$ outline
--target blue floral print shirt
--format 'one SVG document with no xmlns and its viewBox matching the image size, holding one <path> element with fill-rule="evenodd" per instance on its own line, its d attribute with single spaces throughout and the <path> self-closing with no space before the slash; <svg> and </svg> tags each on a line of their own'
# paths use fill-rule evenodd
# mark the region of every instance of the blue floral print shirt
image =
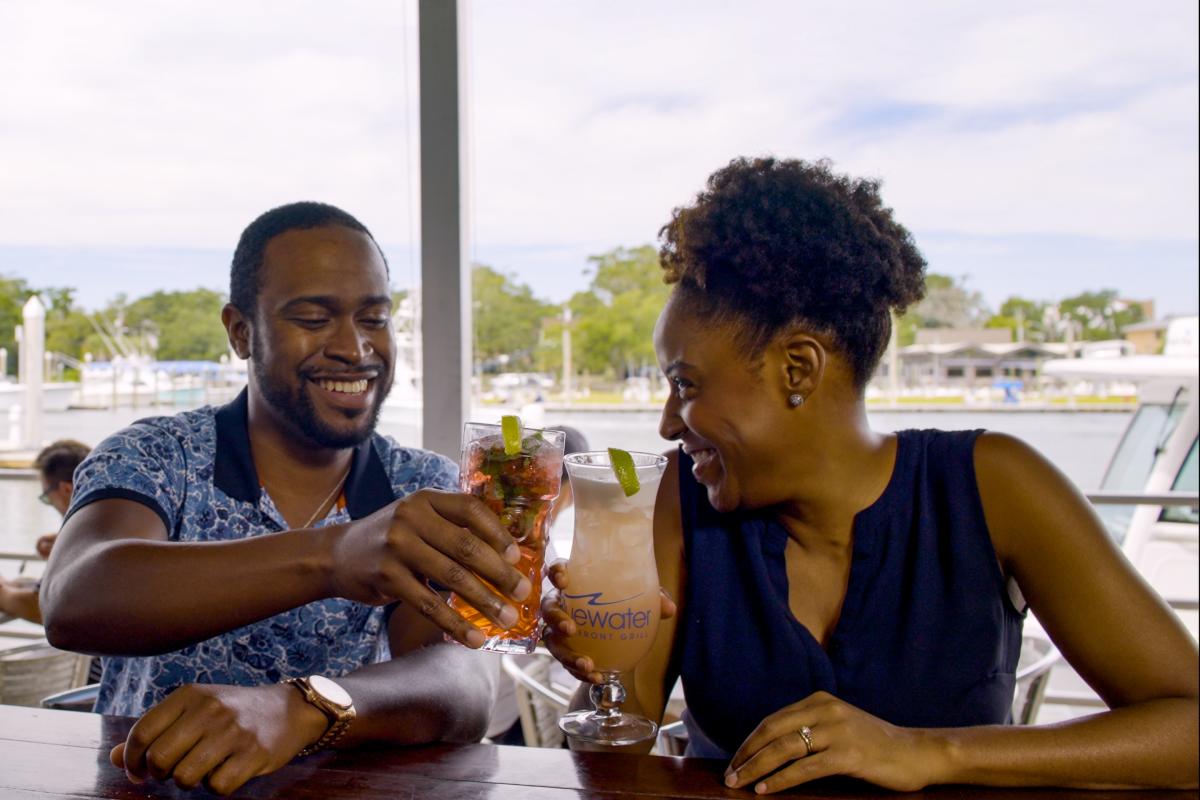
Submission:
<svg viewBox="0 0 1200 800">
<path fill-rule="evenodd" d="M 144 419 L 105 439 L 75 472 L 73 501 L 67 516 L 95 501 L 116 498 L 138 501 L 159 514 L 173 542 L 202 542 L 236 540 L 288 530 L 287 524 L 260 483 L 251 457 L 247 427 L 247 396 L 245 391 L 224 407 L 207 407 L 173 416 Z M 186 683 L 254 685 L 278 682 L 284 678 L 317 674 L 337 677 L 389 657 L 383 609 L 337 597 L 314 602 L 167 654 L 147 657 L 105 657 L 96 713 L 138 716 Z M 458 489 L 458 466 L 440 454 L 398 446 L 392 439 L 376 434 L 356 448 L 340 503 L 315 527 L 355 520 L 421 488 Z"/>
</svg>

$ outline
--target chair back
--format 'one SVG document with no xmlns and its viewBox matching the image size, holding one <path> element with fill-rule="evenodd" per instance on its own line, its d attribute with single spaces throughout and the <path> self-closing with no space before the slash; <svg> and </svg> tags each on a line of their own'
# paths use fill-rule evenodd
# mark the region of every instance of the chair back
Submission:
<svg viewBox="0 0 1200 800">
<path fill-rule="evenodd" d="M 570 701 L 567 687 L 555 686 L 551 681 L 551 667 L 555 660 L 547 654 L 536 653 L 529 656 L 503 656 L 501 664 L 503 670 L 514 682 L 518 711 L 526 746 L 557 748 L 561 746 L 564 736 L 557 724 L 558 720 L 567 709 Z"/>
<path fill-rule="evenodd" d="M 1060 659 L 1060 653 L 1050 640 L 1041 636 L 1025 635 L 1022 639 L 1022 648 L 1016 672 L 1016 687 L 1013 704 L 1013 720 L 1016 725 L 1031 725 L 1036 723 L 1036 718 L 1044 697 L 1052 668 Z"/>
<path fill-rule="evenodd" d="M 32 644 L 0 651 L 0 704 L 38 707 L 44 697 L 68 689 L 83 685 L 86 681 L 90 656 L 59 650 L 42 641 Z"/>
</svg>

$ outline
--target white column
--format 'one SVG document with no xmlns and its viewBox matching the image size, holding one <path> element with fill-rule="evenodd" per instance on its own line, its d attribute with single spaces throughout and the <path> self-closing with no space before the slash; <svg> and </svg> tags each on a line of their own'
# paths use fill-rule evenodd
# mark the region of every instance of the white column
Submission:
<svg viewBox="0 0 1200 800">
<path fill-rule="evenodd" d="M 37 294 L 29 298 L 23 309 L 22 339 L 19 353 L 20 371 L 24 380 L 24 395 L 22 419 L 22 447 L 33 449 L 40 447 L 42 435 L 43 395 L 43 364 L 45 321 L 45 308 Z"/>
<path fill-rule="evenodd" d="M 18 360 L 16 378 L 18 384 L 24 385 L 25 381 L 25 377 L 24 372 L 26 363 L 22 355 L 24 336 L 24 326 L 17 324 L 14 329 L 14 336 L 17 346 L 17 356 Z"/>
<path fill-rule="evenodd" d="M 465 92 L 461 91 L 464 84 L 466 59 L 459 49 L 463 0 L 420 0 L 418 16 L 420 87 L 420 170 L 421 174 L 422 344 L 423 446 L 457 460 L 463 423 L 469 413 L 469 400 L 472 328 L 465 200 L 467 193 Z"/>
</svg>

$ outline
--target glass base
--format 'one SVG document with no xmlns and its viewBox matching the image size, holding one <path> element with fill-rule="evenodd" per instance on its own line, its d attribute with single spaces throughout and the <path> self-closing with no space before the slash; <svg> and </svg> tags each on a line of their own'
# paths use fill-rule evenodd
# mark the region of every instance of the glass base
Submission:
<svg viewBox="0 0 1200 800">
<path fill-rule="evenodd" d="M 486 639 L 480 650 L 505 654 L 520 654 L 525 655 L 533 653 L 538 642 L 538 638 L 531 636 L 518 639 L 506 638 L 496 635 Z"/>
<path fill-rule="evenodd" d="M 637 715 L 622 713 L 608 717 L 597 714 L 594 710 L 580 710 L 564 715 L 558 722 L 559 727 L 566 735 L 587 743 L 608 746 L 619 746 L 630 745 L 645 741 L 654 737 L 658 729 L 658 725 L 652 721 Z"/>
</svg>

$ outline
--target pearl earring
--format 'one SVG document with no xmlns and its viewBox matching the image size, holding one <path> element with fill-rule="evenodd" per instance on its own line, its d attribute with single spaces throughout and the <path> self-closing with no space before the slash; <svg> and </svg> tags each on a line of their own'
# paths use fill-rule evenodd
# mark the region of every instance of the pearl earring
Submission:
<svg viewBox="0 0 1200 800">
<path fill-rule="evenodd" d="M 803 405 L 805 398 L 800 393 L 794 393 L 789 396 L 788 401 L 789 405 L 793 408 L 797 408 Z"/>
</svg>

